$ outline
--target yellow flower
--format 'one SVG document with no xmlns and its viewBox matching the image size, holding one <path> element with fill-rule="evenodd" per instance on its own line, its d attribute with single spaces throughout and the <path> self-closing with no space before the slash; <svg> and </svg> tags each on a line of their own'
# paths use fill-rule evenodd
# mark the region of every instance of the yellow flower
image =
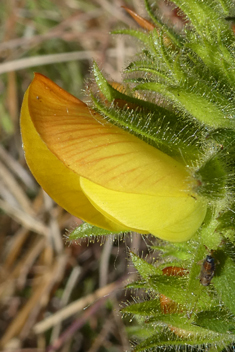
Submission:
<svg viewBox="0 0 235 352">
<path fill-rule="evenodd" d="M 160 238 L 176 242 L 187 240 L 195 233 L 200 226 L 205 216 L 206 206 L 201 198 L 194 194 L 192 190 L 196 182 L 190 176 L 184 166 L 167 155 L 125 131 L 111 124 L 85 104 L 59 87 L 49 79 L 40 74 L 36 74 L 24 97 L 21 114 L 21 128 L 26 160 L 33 174 L 38 182 L 53 199 L 70 213 L 94 225 L 114 232 L 131 230 L 144 234 L 151 233 Z"/>
</svg>

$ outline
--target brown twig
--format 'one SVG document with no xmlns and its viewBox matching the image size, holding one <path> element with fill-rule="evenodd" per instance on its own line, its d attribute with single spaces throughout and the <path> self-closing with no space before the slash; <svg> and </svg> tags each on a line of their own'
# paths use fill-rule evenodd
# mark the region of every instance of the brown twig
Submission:
<svg viewBox="0 0 235 352">
<path fill-rule="evenodd" d="M 106 238 L 105 244 L 104 244 L 102 253 L 101 255 L 99 271 L 99 287 L 103 287 L 103 286 L 107 285 L 108 279 L 109 265 L 109 261 L 113 245 L 113 239 L 110 235 L 110 237 Z"/>
<path fill-rule="evenodd" d="M 48 228 L 41 222 L 30 215 L 15 207 L 11 205 L 5 201 L 0 199 L 0 209 L 1 209 L 17 222 L 26 228 L 26 229 L 31 230 L 35 232 L 44 236 L 48 236 Z"/>
<path fill-rule="evenodd" d="M 98 350 L 103 344 L 107 338 L 110 333 L 115 329 L 115 326 L 112 319 L 112 312 L 107 318 L 104 324 L 100 333 L 94 341 L 91 347 L 88 351 L 89 352 L 97 352 Z"/>
<path fill-rule="evenodd" d="M 24 168 L 22 167 L 20 163 L 11 156 L 12 155 L 0 145 L 0 158 L 7 166 L 11 172 L 15 175 L 26 185 L 28 189 L 35 192 L 37 188 L 36 189 L 36 184 L 33 178 L 29 172 Z"/>
<path fill-rule="evenodd" d="M 100 55 L 100 52 L 92 51 L 73 51 L 75 52 L 70 52 L 57 54 L 43 55 L 11 61 L 0 64 L 0 74 L 7 73 L 5 72 L 15 71 L 31 67 L 46 65 L 51 64 L 71 61 L 76 60 L 91 60 L 95 58 Z M 109 57 L 116 57 L 117 54 L 116 49 L 110 49 L 106 51 Z M 129 48 L 125 51 L 126 56 L 133 56 L 135 50 Z"/>
<path fill-rule="evenodd" d="M 97 300 L 107 295 L 107 297 L 117 290 L 117 289 L 125 286 L 125 281 L 130 277 L 125 276 L 120 279 L 108 285 L 97 290 L 93 293 L 86 296 L 78 300 L 73 302 L 53 315 L 40 322 L 35 325 L 33 329 L 36 334 L 39 334 L 49 329 L 53 326 L 73 315 L 77 313 L 89 305 L 93 304 Z"/>
<path fill-rule="evenodd" d="M 82 327 L 92 315 L 96 313 L 102 306 L 107 298 L 101 298 L 90 307 L 86 309 L 82 316 L 74 321 L 70 326 L 55 342 L 46 349 L 46 352 L 56 351 L 57 350 L 67 341 L 74 335 L 74 333 Z"/>
</svg>

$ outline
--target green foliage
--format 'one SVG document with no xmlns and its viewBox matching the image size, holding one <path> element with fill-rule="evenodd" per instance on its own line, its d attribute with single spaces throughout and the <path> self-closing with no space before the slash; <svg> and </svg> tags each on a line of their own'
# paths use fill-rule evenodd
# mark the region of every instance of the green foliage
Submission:
<svg viewBox="0 0 235 352">
<path fill-rule="evenodd" d="M 235 327 L 235 316 L 232 315 L 225 311 L 221 310 L 214 310 L 216 311 L 210 310 L 212 311 L 205 311 L 198 313 L 196 317 L 195 318 L 195 325 L 197 325 L 203 327 L 204 329 L 211 330 L 215 332 L 222 333 L 220 334 L 234 333 Z"/>
<path fill-rule="evenodd" d="M 102 115 L 112 123 L 126 130 L 166 153 L 184 162 L 192 163 L 202 153 L 203 147 L 203 136 L 205 139 L 206 131 L 203 127 L 198 125 L 195 121 L 190 121 L 187 117 L 183 117 L 177 113 L 142 99 L 130 93 L 131 89 L 122 87 L 122 92 L 114 88 L 107 81 L 101 73 L 96 64 L 94 64 L 94 75 L 100 91 L 111 104 L 107 104 L 105 100 L 97 99 L 93 94 L 92 97 L 95 106 Z M 120 107 L 120 102 L 124 106 Z"/>
<path fill-rule="evenodd" d="M 184 28 L 180 33 L 164 23 L 157 9 L 158 1 L 145 0 L 146 9 L 150 19 L 156 28 L 150 31 L 127 29 L 115 31 L 115 33 L 129 35 L 141 42 L 142 49 L 138 55 L 126 68 L 124 84 L 120 85 L 107 81 L 95 63 L 92 70 L 99 90 L 91 93 L 94 106 L 108 121 L 131 133 L 183 163 L 198 182 L 194 192 L 203 196 L 208 205 L 208 210 L 204 223 L 192 240 L 181 244 L 170 244 L 163 241 L 153 245 L 152 249 L 157 252 L 158 261 L 151 263 L 130 252 L 131 259 L 140 276 L 137 281 L 127 286 L 136 292 L 134 303 L 122 309 L 124 315 L 134 317 L 135 325 L 132 330 L 136 339 L 132 351 L 159 351 L 163 349 L 167 351 L 221 351 L 235 343 L 235 238 L 234 234 L 235 222 L 235 91 L 235 38 L 228 16 L 234 15 L 234 3 L 229 0 L 179 0 L 173 1 L 182 17 L 186 20 Z M 91 227 L 87 231 L 85 227 L 78 230 L 79 236 L 107 234 Z M 138 297 L 142 291 L 142 302 Z M 211 265 L 207 256 L 214 261 Z"/>
<path fill-rule="evenodd" d="M 199 347 L 203 349 L 209 346 L 215 346 L 218 351 L 235 341 L 235 316 L 233 312 L 234 301 L 233 296 L 235 291 L 233 286 L 227 291 L 229 284 L 234 276 L 234 269 L 231 265 L 232 260 L 221 248 L 216 252 L 215 259 L 217 263 L 221 260 L 222 269 L 218 269 L 213 280 L 213 286 L 204 287 L 200 284 L 199 277 L 201 266 L 198 261 L 199 258 L 204 259 L 204 253 L 198 242 L 194 240 L 193 243 L 188 243 L 188 247 L 195 248 L 194 253 L 191 253 L 191 259 L 185 268 L 186 261 L 178 259 L 178 268 L 183 268 L 188 269 L 190 273 L 183 276 L 174 276 L 164 275 L 164 270 L 161 270 L 159 263 L 150 264 L 131 252 L 131 257 L 136 269 L 138 270 L 143 280 L 141 286 L 141 281 L 137 282 L 136 289 L 143 289 L 149 297 L 147 300 L 123 308 L 122 312 L 126 315 L 132 315 L 137 318 L 140 317 L 145 317 L 143 326 L 142 319 L 138 320 L 140 329 L 156 327 L 160 329 L 158 334 L 154 334 L 144 340 L 140 338 L 137 346 L 132 351 L 147 351 L 154 347 L 157 352 L 157 347 L 178 346 L 179 350 L 187 345 L 197 348 Z M 163 295 L 172 301 L 166 303 L 161 299 Z M 197 276 L 193 271 L 193 266 L 197 266 Z M 226 271 L 225 276 L 221 275 L 220 270 Z M 168 263 L 164 263 L 165 267 L 171 268 Z M 132 285 L 132 289 L 136 286 Z"/>
<path fill-rule="evenodd" d="M 74 229 L 73 231 L 69 233 L 68 239 L 71 241 L 73 240 L 77 240 L 83 238 L 91 238 L 103 236 L 112 235 L 122 235 L 123 233 L 124 232 L 118 233 L 112 233 L 112 232 L 95 226 L 87 223 L 84 223 Z"/>
<path fill-rule="evenodd" d="M 223 248 L 223 250 L 219 250 L 217 258 L 218 258 L 218 263 L 217 274 L 213 281 L 214 285 L 226 307 L 235 315 L 235 283 L 234 279 L 235 267 L 234 256 L 235 250 L 234 252 L 234 247 L 231 243 L 227 243 L 226 247 Z"/>
</svg>

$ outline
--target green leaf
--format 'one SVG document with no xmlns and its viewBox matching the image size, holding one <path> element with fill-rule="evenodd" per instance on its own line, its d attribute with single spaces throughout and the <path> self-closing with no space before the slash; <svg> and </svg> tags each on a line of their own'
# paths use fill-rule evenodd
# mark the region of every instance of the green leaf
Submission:
<svg viewBox="0 0 235 352">
<path fill-rule="evenodd" d="M 112 123 L 144 140 L 147 143 L 159 149 L 169 155 L 174 157 L 184 163 L 191 163 L 198 157 L 201 152 L 202 145 L 199 137 L 198 136 L 200 132 L 203 136 L 203 128 L 200 127 L 192 121 L 191 122 L 182 116 L 178 116 L 171 112 L 163 108 L 156 105 L 152 112 L 152 104 L 134 98 L 130 99 L 130 97 L 126 99 L 124 94 L 117 92 L 115 95 L 127 102 L 127 107 L 122 109 L 114 105 L 112 106 L 108 106 L 98 100 L 92 95 L 93 102 L 95 106 L 102 115 Z M 137 105 L 129 109 L 128 105 L 128 101 Z M 113 91 L 108 87 L 110 90 L 108 95 L 109 97 L 114 96 Z"/>
<path fill-rule="evenodd" d="M 178 51 L 174 50 L 171 49 L 173 48 L 168 48 L 164 45 L 163 38 L 163 34 L 161 31 L 160 34 L 155 30 L 151 32 L 152 44 L 152 45 L 156 51 L 156 53 L 154 53 L 158 56 L 154 59 L 157 61 L 159 55 L 159 58 L 165 68 L 168 72 L 168 74 L 171 78 L 172 82 L 178 80 L 178 70 L 174 71 L 174 63 L 178 53 Z"/>
<path fill-rule="evenodd" d="M 149 43 L 149 36 L 143 32 L 137 30 L 129 29 L 123 29 L 119 30 L 115 30 L 110 33 L 115 34 L 120 34 L 129 35 L 136 38 L 144 43 L 148 45 Z"/>
<path fill-rule="evenodd" d="M 161 312 L 161 309 L 159 304 L 159 300 L 152 300 L 144 302 L 131 305 L 122 309 L 122 313 L 127 314 L 131 314 L 134 316 L 145 316 L 147 320 L 146 319 L 146 324 L 151 325 L 157 325 L 161 326 L 164 324 L 167 326 L 172 326 L 175 328 L 184 330 L 186 335 L 188 334 L 192 338 L 200 335 L 200 338 L 206 337 L 209 332 L 199 326 L 194 325 L 189 321 L 188 317 L 182 314 L 175 314 L 169 313 L 165 314 Z"/>
<path fill-rule="evenodd" d="M 129 336 L 133 339 L 133 337 L 138 339 L 141 340 L 145 339 L 151 336 L 152 335 L 157 333 L 156 328 L 157 327 L 152 327 L 148 325 L 148 328 L 144 327 L 146 326 L 134 325 L 136 326 L 128 326 L 127 325 L 126 330 Z"/>
<path fill-rule="evenodd" d="M 220 159 L 220 154 L 216 153 L 212 156 L 195 172 L 196 179 L 200 180 L 201 184 L 197 189 L 198 193 L 207 197 L 207 199 L 213 199 L 224 198 L 226 195 L 227 170 L 225 169 L 226 165 L 224 165 L 223 160 L 223 154 Z"/>
<path fill-rule="evenodd" d="M 112 235 L 121 235 L 125 232 L 114 233 L 110 231 L 103 229 L 87 223 L 83 223 L 72 231 L 69 235 L 68 238 L 70 240 L 76 240 L 81 238 L 94 237 Z"/>
<path fill-rule="evenodd" d="M 194 323 L 197 325 L 209 330 L 224 334 L 229 333 L 227 334 L 235 333 L 235 317 L 227 312 L 222 310 L 219 306 L 217 310 L 209 311 L 205 311 L 201 312 L 196 315 L 196 319 L 194 319 Z"/>
<path fill-rule="evenodd" d="M 157 27 L 163 30 L 164 34 L 176 45 L 180 47 L 181 45 L 182 47 L 181 39 L 175 32 L 166 26 L 164 24 L 160 19 L 156 17 L 152 10 L 152 6 L 150 4 L 148 0 L 145 0 L 145 6 L 148 13 L 151 19 L 156 26 Z M 159 13 L 159 11 L 156 11 L 156 13 Z"/>
<path fill-rule="evenodd" d="M 154 334 L 148 338 L 138 344 L 133 350 L 133 352 L 148 351 L 162 351 L 162 347 L 166 349 L 164 350 L 184 352 L 188 350 L 187 346 L 191 352 L 192 347 L 197 347 L 196 351 L 200 350 L 204 351 L 203 345 L 208 348 L 210 346 L 216 346 L 216 351 L 220 351 L 222 346 L 222 349 L 227 345 L 232 342 L 232 338 L 228 335 L 217 334 L 213 333 L 208 333 L 207 329 L 202 336 L 195 337 L 194 334 L 189 333 L 184 336 L 180 336 L 174 335 L 169 331 L 165 330 L 160 333 Z"/>
<path fill-rule="evenodd" d="M 187 301 L 187 294 L 189 294 L 186 290 L 186 284 L 187 282 L 185 278 L 179 277 L 170 276 L 162 275 L 155 275 L 150 278 L 148 282 L 152 289 L 159 293 L 163 294 L 174 301 L 181 304 L 185 304 Z"/>
<path fill-rule="evenodd" d="M 202 41 L 198 40 L 186 45 L 187 47 L 197 54 L 211 72 L 213 72 L 213 76 L 219 81 L 224 81 L 228 86 L 233 86 L 235 81 L 235 76 L 234 72 L 231 72 L 231 67 L 234 67 L 234 55 L 230 52 L 228 50 L 225 46 L 218 47 L 218 43 L 210 43 L 205 39 Z"/>
<path fill-rule="evenodd" d="M 219 129 L 212 130 L 208 133 L 207 138 L 209 140 L 213 140 L 223 148 L 233 147 L 234 146 L 235 138 L 235 132 L 233 129 L 223 128 L 217 128 Z"/>
<path fill-rule="evenodd" d="M 208 89 L 204 83 L 203 93 L 200 94 L 201 89 L 198 87 L 199 83 L 195 81 L 193 86 L 194 92 L 184 88 L 178 87 L 166 87 L 166 85 L 155 82 L 151 82 L 140 84 L 135 87 L 136 90 L 149 90 L 157 92 L 170 99 L 178 106 L 187 110 L 187 112 L 196 118 L 201 122 L 206 124 L 209 126 L 216 128 L 222 127 L 233 128 L 235 127 L 235 123 L 229 116 L 233 114 L 234 108 L 229 105 L 227 100 L 219 93 L 213 92 L 214 97 L 212 102 L 211 94 L 211 87 L 209 93 L 209 86 Z"/>
<path fill-rule="evenodd" d="M 160 78 L 164 80 L 165 82 L 170 83 L 171 83 L 171 80 L 166 73 L 162 71 L 158 68 L 153 67 L 153 65 L 148 63 L 142 62 L 133 62 L 126 68 L 126 72 L 128 73 L 137 72 L 143 72 L 150 73 L 158 78 Z"/>
<path fill-rule="evenodd" d="M 94 61 L 93 66 L 93 72 L 99 89 L 108 101 L 111 102 L 115 99 L 118 99 L 122 100 L 127 103 L 131 103 L 136 105 L 136 108 L 145 108 L 147 112 L 148 111 L 154 111 L 158 110 L 162 117 L 165 114 L 169 115 L 169 119 L 174 120 L 176 119 L 175 114 L 171 113 L 166 109 L 159 107 L 154 104 L 138 98 L 133 95 L 136 93 L 131 90 L 133 89 L 128 89 L 128 87 L 123 86 L 123 87 L 122 91 L 116 89 L 107 81 L 96 63 Z"/>
<path fill-rule="evenodd" d="M 190 243 L 182 242 L 184 243 L 168 244 L 167 246 L 165 245 L 152 246 L 152 249 L 157 250 L 162 252 L 161 256 L 164 257 L 173 257 L 178 259 L 178 260 L 183 262 L 192 258 L 192 255 L 190 251 L 189 244 Z M 170 259 L 170 262 L 172 262 L 172 259 Z M 180 266 L 180 265 L 178 261 L 178 266 Z"/>
<path fill-rule="evenodd" d="M 152 299 L 154 300 L 146 301 L 130 305 L 122 309 L 122 312 L 125 313 L 136 315 L 149 316 L 154 316 L 156 315 L 160 317 L 162 316 L 161 312 L 159 299 Z"/>
<path fill-rule="evenodd" d="M 226 307 L 235 315 L 235 263 L 233 258 L 228 255 L 228 251 L 226 253 L 221 250 L 217 252 L 218 263 L 216 264 L 216 268 L 215 275 L 213 279 L 213 284 L 217 291 L 219 296 L 223 302 Z M 232 245 L 232 252 L 234 256 L 234 249 Z"/>
<path fill-rule="evenodd" d="M 204 1 L 186 0 L 188 1 L 180 0 L 175 0 L 174 2 L 184 13 L 188 18 L 199 35 L 202 36 L 208 37 L 213 41 L 212 33 L 216 30 L 217 32 L 218 27 L 222 30 L 220 31 L 228 30 L 228 26 L 226 25 L 225 21 L 222 20 L 222 16 L 226 16 L 228 13 L 228 9 L 220 6 L 219 2 L 213 1 Z"/>
<path fill-rule="evenodd" d="M 196 351 L 204 350 L 203 345 L 206 347 L 213 346 L 215 347 L 215 351 L 220 351 L 232 342 L 232 338 L 227 335 L 223 336 L 219 335 L 220 336 L 211 335 L 207 334 L 207 337 L 201 338 L 191 338 L 185 339 L 178 337 L 172 337 L 172 334 L 169 340 L 169 332 L 164 334 L 153 334 L 153 335 L 137 345 L 133 350 L 133 352 L 149 351 L 160 352 L 164 348 L 166 350 L 183 352 L 187 351 L 187 346 L 191 352 L 192 347 L 197 347 Z M 210 349 L 207 351 L 211 351 Z"/>
<path fill-rule="evenodd" d="M 162 271 L 156 267 L 150 264 L 146 261 L 138 256 L 132 252 L 130 252 L 130 256 L 133 263 L 136 269 L 142 277 L 146 280 L 148 280 L 151 275 L 158 274 L 162 273 Z"/>
<path fill-rule="evenodd" d="M 112 87 L 107 81 L 104 77 L 99 69 L 97 64 L 94 61 L 93 66 L 93 71 L 96 81 L 97 84 L 100 90 L 104 95 L 109 102 L 116 98 L 114 97 L 119 93 L 112 88 Z"/>
<path fill-rule="evenodd" d="M 153 350 L 154 347 L 158 347 L 162 349 L 164 347 L 170 347 L 177 346 L 177 351 L 179 346 L 183 343 L 179 341 L 178 341 L 174 338 L 175 339 L 171 338 L 169 341 L 169 331 L 167 335 L 167 333 L 162 332 L 161 334 L 154 334 L 137 345 L 133 350 L 133 352 L 148 351 L 150 348 L 152 352 L 153 351 L 160 351 L 160 349 L 155 349 Z"/>
</svg>

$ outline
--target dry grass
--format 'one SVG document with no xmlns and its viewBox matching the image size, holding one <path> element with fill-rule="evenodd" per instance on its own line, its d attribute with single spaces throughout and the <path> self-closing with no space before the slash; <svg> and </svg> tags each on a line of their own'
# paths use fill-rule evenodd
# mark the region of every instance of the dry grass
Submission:
<svg viewBox="0 0 235 352">
<path fill-rule="evenodd" d="M 113 80 L 120 81 L 122 69 L 136 50 L 127 38 L 113 38 L 109 33 L 111 29 L 127 26 L 136 26 L 133 20 L 121 9 L 121 5 L 129 6 L 140 14 L 144 14 L 142 0 L 2 0 L 0 6 L 0 183 L 0 351 L 77 351 L 93 352 L 100 351 L 130 351 L 129 340 L 122 320 L 118 314 L 119 302 L 128 298 L 124 289 L 127 277 L 127 272 L 133 270 L 128 267 L 126 247 L 137 248 L 139 252 L 146 249 L 145 243 L 136 235 L 122 241 L 105 240 L 103 247 L 98 242 L 89 245 L 85 242 L 68 244 L 63 236 L 66 230 L 74 227 L 80 222 L 54 203 L 37 185 L 26 165 L 23 153 L 19 127 L 20 107 L 23 95 L 33 76 L 33 71 L 38 71 L 46 75 L 74 95 L 81 98 L 84 82 L 89 76 L 90 64 L 94 58 L 103 69 Z"/>
</svg>

